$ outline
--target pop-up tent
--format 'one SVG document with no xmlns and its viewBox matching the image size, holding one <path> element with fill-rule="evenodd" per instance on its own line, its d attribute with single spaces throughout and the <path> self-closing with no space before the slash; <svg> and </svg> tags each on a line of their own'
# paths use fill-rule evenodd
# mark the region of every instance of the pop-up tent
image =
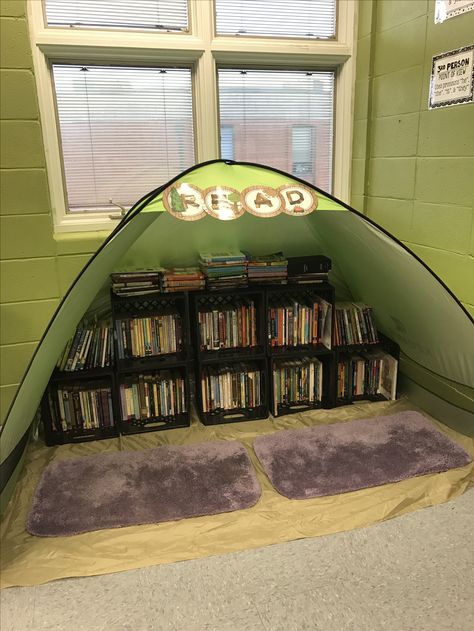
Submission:
<svg viewBox="0 0 474 631">
<path fill-rule="evenodd" d="M 400 385 L 418 405 L 446 424 L 465 434 L 474 435 L 474 329 L 472 319 L 449 289 L 420 259 L 386 231 L 350 207 L 311 185 L 278 170 L 254 164 L 217 160 L 198 165 L 182 173 L 167 184 L 151 192 L 136 203 L 83 269 L 60 304 L 35 352 L 7 416 L 0 435 L 2 496 L 3 505 L 11 493 L 28 440 L 31 424 L 58 357 L 75 328 L 112 271 L 120 269 L 194 264 L 199 250 L 214 250 L 224 247 L 236 247 L 257 255 L 282 250 L 287 256 L 323 254 L 331 258 L 333 263 L 331 281 L 335 285 L 338 299 L 352 299 L 373 305 L 377 327 L 401 346 Z"/>
</svg>

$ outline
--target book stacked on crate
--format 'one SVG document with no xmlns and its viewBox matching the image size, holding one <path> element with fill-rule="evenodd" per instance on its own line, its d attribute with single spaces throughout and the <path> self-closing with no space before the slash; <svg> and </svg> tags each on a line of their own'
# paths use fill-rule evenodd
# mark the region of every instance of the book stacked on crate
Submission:
<svg viewBox="0 0 474 631">
<path fill-rule="evenodd" d="M 334 340 L 336 346 L 375 344 L 379 341 L 377 331 L 373 319 L 373 315 L 371 307 L 361 303 L 339 302 L 335 306 L 335 325 Z"/>
<path fill-rule="evenodd" d="M 58 370 L 63 371 L 70 372 L 109 367 L 113 365 L 113 355 L 112 328 L 110 322 L 81 325 L 76 331 L 74 336 L 68 342 L 62 354 L 59 358 L 57 364 Z"/>
<path fill-rule="evenodd" d="M 274 360 L 273 365 L 273 411 L 274 415 L 278 415 L 280 406 L 304 405 L 313 406 L 322 401 L 322 390 L 323 368 L 322 362 L 314 357 L 300 357 L 302 358 Z"/>
<path fill-rule="evenodd" d="M 391 355 L 381 350 L 372 350 L 365 352 L 361 352 L 339 360 L 337 368 L 337 398 L 342 399 L 359 397 L 396 399 L 396 388 L 398 360 Z"/>
<path fill-rule="evenodd" d="M 162 274 L 161 283 L 163 293 L 201 290 L 205 288 L 205 277 L 202 271 L 197 267 L 176 267 L 174 268 L 165 269 Z"/>
<path fill-rule="evenodd" d="M 322 283 L 328 281 L 328 275 L 331 268 L 331 259 L 322 255 L 313 255 L 315 256 L 288 257 L 288 283 L 303 284 Z"/>
<path fill-rule="evenodd" d="M 119 296 L 127 296 L 144 295 L 160 291 L 161 285 L 161 272 L 164 270 L 160 269 L 147 269 L 124 272 L 111 273 L 112 289 L 113 293 Z"/>
<path fill-rule="evenodd" d="M 287 267 L 288 261 L 281 251 L 270 255 L 258 256 L 248 255 L 248 277 L 249 283 L 270 284 L 286 284 L 287 280 Z"/>
<path fill-rule="evenodd" d="M 112 427 L 114 423 L 111 388 L 92 383 L 82 383 L 78 385 L 63 384 L 49 393 L 49 402 L 56 431 L 80 431 Z"/>
<path fill-rule="evenodd" d="M 223 349 L 253 347 L 257 345 L 257 320 L 255 303 L 253 299 L 244 297 L 236 298 L 235 304 L 217 309 L 199 310 L 198 315 L 198 321 L 201 350 L 208 351 Z"/>
<path fill-rule="evenodd" d="M 171 369 L 152 374 L 136 374 L 128 377 L 126 383 L 120 384 L 120 398 L 122 417 L 122 422 L 128 422 L 134 425 L 139 425 L 154 419 L 164 419 L 177 416 L 186 413 L 186 393 L 184 377 L 178 369 Z"/>
<path fill-rule="evenodd" d="M 206 285 L 209 290 L 231 289 L 248 286 L 247 265 L 247 258 L 245 254 L 239 251 L 225 251 L 221 252 L 204 252 L 200 253 L 199 265 L 206 278 Z"/>
<path fill-rule="evenodd" d="M 118 359 L 127 359 L 177 353 L 182 349 L 182 323 L 180 313 L 172 311 L 171 313 L 150 316 L 126 318 L 116 318 L 115 323 L 115 328 L 117 339 Z"/>
<path fill-rule="evenodd" d="M 294 347 L 304 345 L 314 345 L 326 342 L 324 333 L 327 328 L 327 320 L 330 315 L 331 305 L 322 298 L 301 300 L 303 299 L 283 298 L 275 294 L 270 300 L 269 309 L 269 334 L 271 346 L 287 346 Z"/>
<path fill-rule="evenodd" d="M 263 403 L 261 390 L 262 384 L 261 372 L 256 364 L 241 362 L 227 365 L 223 364 L 204 367 L 201 376 L 201 392 L 203 409 L 204 413 L 222 410 L 235 410 L 260 407 Z"/>
</svg>

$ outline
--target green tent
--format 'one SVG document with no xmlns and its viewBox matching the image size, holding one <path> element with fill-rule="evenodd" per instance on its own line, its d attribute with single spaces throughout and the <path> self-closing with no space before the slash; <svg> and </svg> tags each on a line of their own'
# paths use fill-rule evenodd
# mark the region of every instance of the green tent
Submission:
<svg viewBox="0 0 474 631">
<path fill-rule="evenodd" d="M 420 259 L 386 231 L 350 207 L 311 185 L 278 170 L 254 164 L 215 160 L 191 168 L 137 202 L 86 265 L 68 291 L 49 324 L 24 376 L 0 433 L 1 458 L 0 463 L 2 506 L 6 505 L 20 470 L 33 419 L 58 357 L 67 341 L 99 291 L 108 283 L 109 274 L 114 270 L 161 265 L 189 265 L 195 263 L 199 251 L 229 247 L 247 250 L 256 255 L 281 250 L 288 256 L 323 254 L 333 259 L 331 281 L 336 287 L 337 298 L 363 301 L 373 306 L 377 327 L 401 347 L 399 386 L 414 402 L 436 418 L 465 434 L 474 435 L 474 335 L 473 320 L 449 289 Z M 263 204 L 260 213 L 243 212 L 239 201 L 248 189 L 285 190 L 289 185 L 309 190 L 317 199 L 317 209 L 308 213 L 297 205 L 298 195 L 292 198 L 294 212 L 264 213 L 269 208 Z M 220 221 L 203 211 L 194 194 L 189 197 L 189 205 L 181 204 L 175 190 L 181 186 L 204 195 L 213 190 L 232 191 L 228 197 L 238 210 L 234 221 Z"/>
</svg>

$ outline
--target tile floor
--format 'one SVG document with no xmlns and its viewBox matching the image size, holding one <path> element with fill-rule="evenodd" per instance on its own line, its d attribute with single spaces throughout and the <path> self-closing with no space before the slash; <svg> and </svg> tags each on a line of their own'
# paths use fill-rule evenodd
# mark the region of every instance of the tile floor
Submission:
<svg viewBox="0 0 474 631">
<path fill-rule="evenodd" d="M 312 539 L 306 539 L 228 555 L 153 567 L 103 576 L 58 581 L 36 587 L 4 589 L 0 595 L 0 631 L 162 631 L 301 631 L 472 631 L 474 627 L 474 487 L 462 496 L 442 505 L 415 512 L 368 528 Z"/>
</svg>

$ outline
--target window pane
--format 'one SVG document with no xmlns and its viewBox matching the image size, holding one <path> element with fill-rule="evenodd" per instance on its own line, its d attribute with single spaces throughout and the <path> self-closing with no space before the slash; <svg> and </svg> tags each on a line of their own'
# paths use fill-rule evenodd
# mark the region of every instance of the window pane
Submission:
<svg viewBox="0 0 474 631">
<path fill-rule="evenodd" d="M 69 210 L 117 210 L 116 205 L 130 207 L 141 197 L 194 163 L 193 123 L 191 73 L 190 69 L 157 69 L 153 68 L 59 65 L 53 65 L 53 70 Z"/>
<path fill-rule="evenodd" d="M 173 31 L 188 30 L 187 0 L 123 0 L 45 0 L 46 16 L 48 26 L 69 26 L 91 28 L 95 27 L 116 28 L 120 29 L 133 28 Z"/>
<path fill-rule="evenodd" d="M 215 0 L 216 6 L 216 30 L 218 35 L 252 35 L 309 38 L 330 38 L 335 36 L 336 12 L 336 0 Z"/>
<path fill-rule="evenodd" d="M 236 160 L 260 163 L 273 166 L 309 181 L 330 193 L 332 186 L 333 106 L 334 94 L 334 72 L 271 71 L 219 69 L 219 90 L 221 137 L 223 127 L 233 127 L 233 152 Z"/>
</svg>

